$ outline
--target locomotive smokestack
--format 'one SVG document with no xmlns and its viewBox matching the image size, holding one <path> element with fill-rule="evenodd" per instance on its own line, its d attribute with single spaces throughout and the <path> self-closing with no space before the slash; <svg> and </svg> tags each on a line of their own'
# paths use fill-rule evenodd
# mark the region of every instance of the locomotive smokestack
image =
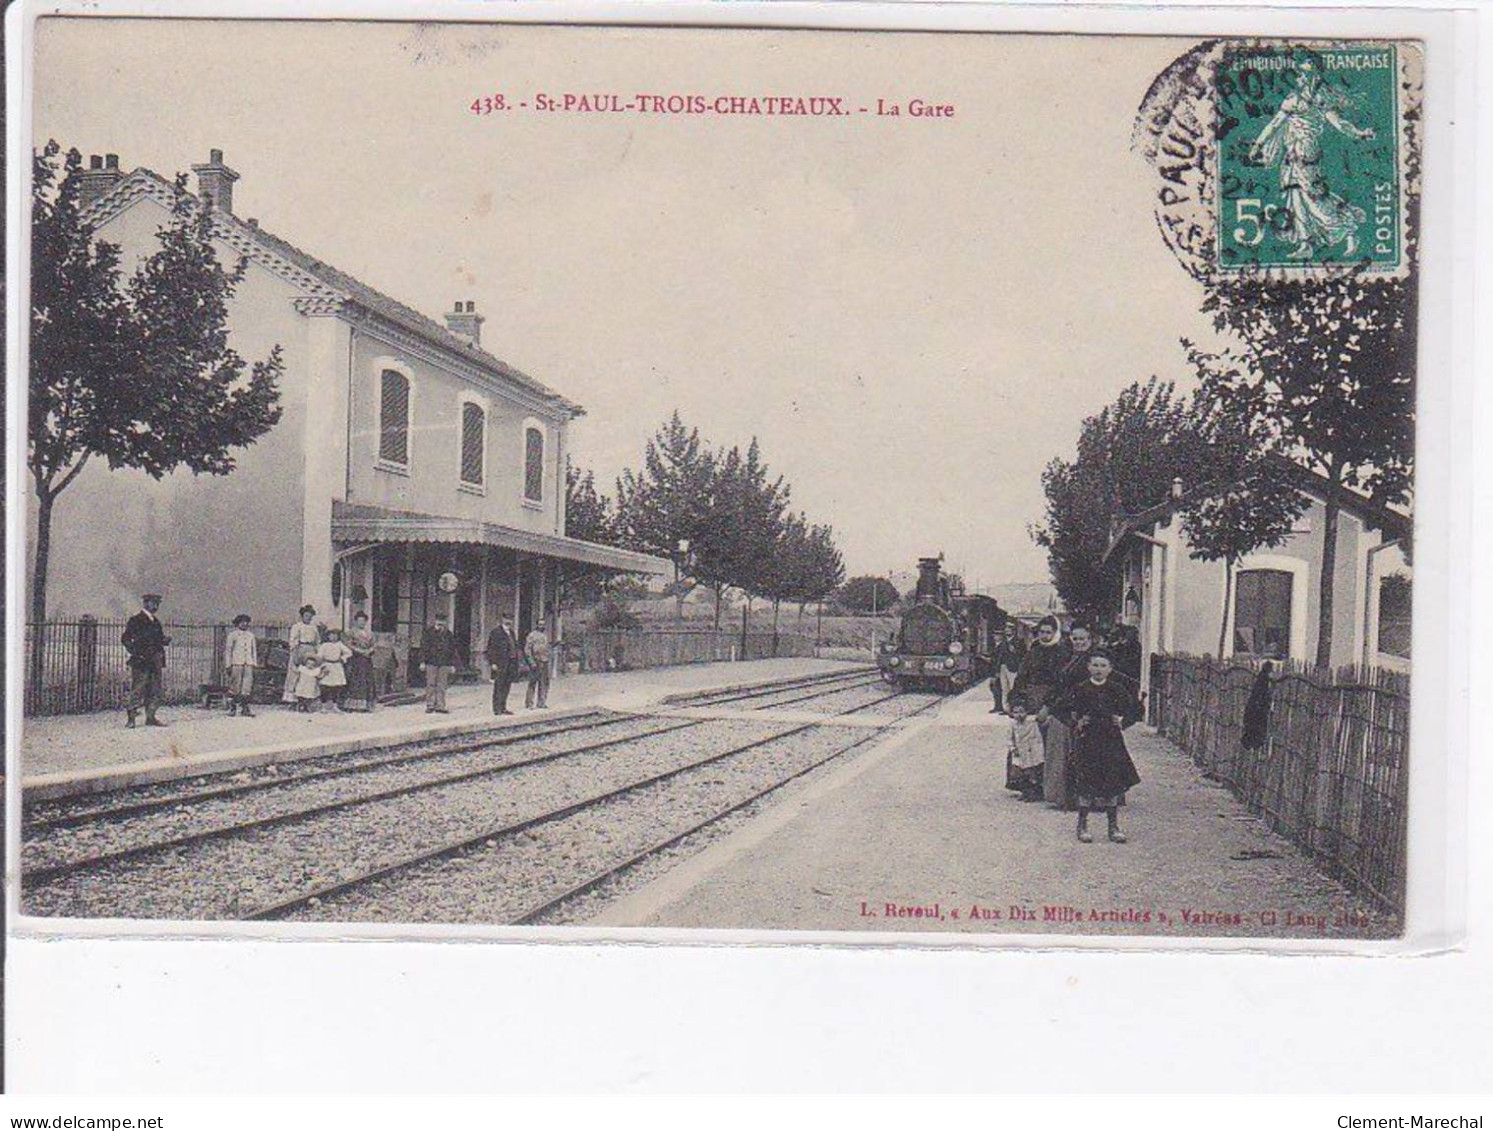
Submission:
<svg viewBox="0 0 1493 1131">
<path fill-rule="evenodd" d="M 915 596 L 919 600 L 930 599 L 937 600 L 940 596 L 941 557 L 925 557 L 919 559 L 919 577 Z"/>
</svg>

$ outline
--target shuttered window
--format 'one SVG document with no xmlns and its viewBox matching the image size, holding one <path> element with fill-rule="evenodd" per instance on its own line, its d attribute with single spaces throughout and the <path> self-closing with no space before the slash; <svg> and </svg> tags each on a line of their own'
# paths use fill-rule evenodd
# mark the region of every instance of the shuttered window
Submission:
<svg viewBox="0 0 1493 1131">
<path fill-rule="evenodd" d="M 409 461 L 409 428 L 410 388 L 408 379 L 398 371 L 385 369 L 381 374 L 380 408 L 379 459 L 395 464 L 407 465 Z"/>
<path fill-rule="evenodd" d="M 461 483 L 473 486 L 482 486 L 484 482 L 485 414 L 479 405 L 469 402 L 462 404 L 461 431 Z"/>
<path fill-rule="evenodd" d="M 526 499 L 537 502 L 542 501 L 543 488 L 544 436 L 539 428 L 530 427 L 525 430 L 525 482 L 524 493 Z"/>
<path fill-rule="evenodd" d="M 1290 655 L 1290 633 L 1292 609 L 1292 575 L 1285 571 L 1258 569 L 1240 571 L 1236 578 L 1234 644 L 1234 653 L 1282 658 Z"/>
</svg>

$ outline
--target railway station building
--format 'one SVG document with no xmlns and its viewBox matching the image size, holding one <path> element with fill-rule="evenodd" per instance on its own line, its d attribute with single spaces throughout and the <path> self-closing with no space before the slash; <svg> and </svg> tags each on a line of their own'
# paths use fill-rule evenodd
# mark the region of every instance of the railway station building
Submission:
<svg viewBox="0 0 1493 1131">
<path fill-rule="evenodd" d="M 482 316 L 471 301 L 454 302 L 442 325 L 235 214 L 232 194 L 239 176 L 215 150 L 194 168 L 197 197 L 213 207 L 218 254 L 225 266 L 246 258 L 249 268 L 229 306 L 230 344 L 246 359 L 264 358 L 277 343 L 283 351 L 280 423 L 253 445 L 235 451 L 236 470 L 222 478 L 177 471 L 157 482 L 142 472 L 90 463 L 56 503 L 48 593 L 49 616 L 116 619 L 135 611 L 142 591 L 164 594 L 163 619 L 173 623 L 220 624 L 245 611 L 260 625 L 287 625 L 304 602 L 315 605 L 321 622 L 345 626 L 357 610 L 367 611 L 377 636 L 396 653 L 398 679 L 418 671 L 423 626 L 438 608 L 445 611 L 472 667 L 500 613 L 511 612 L 522 634 L 542 612 L 556 620 L 560 587 L 582 570 L 663 575 L 669 564 L 653 557 L 566 537 L 565 524 L 566 429 L 581 407 L 482 348 Z M 158 230 L 169 220 L 175 189 L 171 181 L 144 167 L 125 174 L 112 156 L 91 158 L 85 176 L 85 217 L 99 239 L 120 245 L 124 273 L 155 249 Z"/>
<path fill-rule="evenodd" d="M 1116 524 L 1105 561 L 1118 582 L 1114 593 L 1116 621 L 1137 626 L 1146 658 L 1156 653 L 1217 654 L 1221 621 L 1224 617 L 1224 658 L 1276 658 L 1308 663 L 1315 660 L 1318 640 L 1320 575 L 1324 558 L 1327 481 L 1294 463 L 1285 469 L 1305 499 L 1306 509 L 1283 544 L 1251 553 L 1237 563 L 1229 586 L 1224 562 L 1194 559 L 1177 512 L 1186 495 L 1178 482 L 1169 501 Z M 1352 491 L 1342 491 L 1340 500 L 1333 582 L 1332 667 L 1355 666 L 1409 670 L 1412 518 L 1402 510 L 1381 506 Z M 1143 686 L 1149 686 L 1149 661 L 1143 665 Z"/>
</svg>

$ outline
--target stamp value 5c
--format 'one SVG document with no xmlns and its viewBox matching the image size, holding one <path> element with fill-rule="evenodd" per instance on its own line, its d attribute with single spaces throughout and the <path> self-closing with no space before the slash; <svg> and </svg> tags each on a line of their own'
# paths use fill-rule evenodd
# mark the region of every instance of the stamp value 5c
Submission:
<svg viewBox="0 0 1493 1131">
<path fill-rule="evenodd" d="M 1332 264 L 1366 264 L 1372 271 L 1393 271 L 1401 265 L 1404 249 L 1396 47 L 1391 44 L 1337 45 L 1260 44 L 1226 50 L 1215 73 L 1214 93 L 1217 134 L 1216 255 L 1219 269 L 1316 267 Z"/>
</svg>

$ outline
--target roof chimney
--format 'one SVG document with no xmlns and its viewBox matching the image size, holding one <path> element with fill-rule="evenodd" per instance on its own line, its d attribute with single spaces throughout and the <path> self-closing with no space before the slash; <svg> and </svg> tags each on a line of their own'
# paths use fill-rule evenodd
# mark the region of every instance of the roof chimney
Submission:
<svg viewBox="0 0 1493 1131">
<path fill-rule="evenodd" d="M 475 311 L 475 301 L 457 301 L 452 312 L 445 314 L 446 324 L 450 332 L 469 341 L 474 346 L 480 346 L 480 328 L 485 319 Z"/>
<path fill-rule="evenodd" d="M 122 179 L 123 175 L 119 168 L 119 160 L 117 154 L 109 154 L 105 157 L 91 154 L 87 168 L 80 171 L 78 184 L 79 206 L 84 207 L 108 192 Z"/>
<path fill-rule="evenodd" d="M 239 174 L 224 164 L 222 150 L 213 148 L 208 163 L 192 165 L 192 170 L 198 177 L 198 197 L 210 208 L 231 215 L 233 211 L 233 183 L 239 179 Z"/>
</svg>

